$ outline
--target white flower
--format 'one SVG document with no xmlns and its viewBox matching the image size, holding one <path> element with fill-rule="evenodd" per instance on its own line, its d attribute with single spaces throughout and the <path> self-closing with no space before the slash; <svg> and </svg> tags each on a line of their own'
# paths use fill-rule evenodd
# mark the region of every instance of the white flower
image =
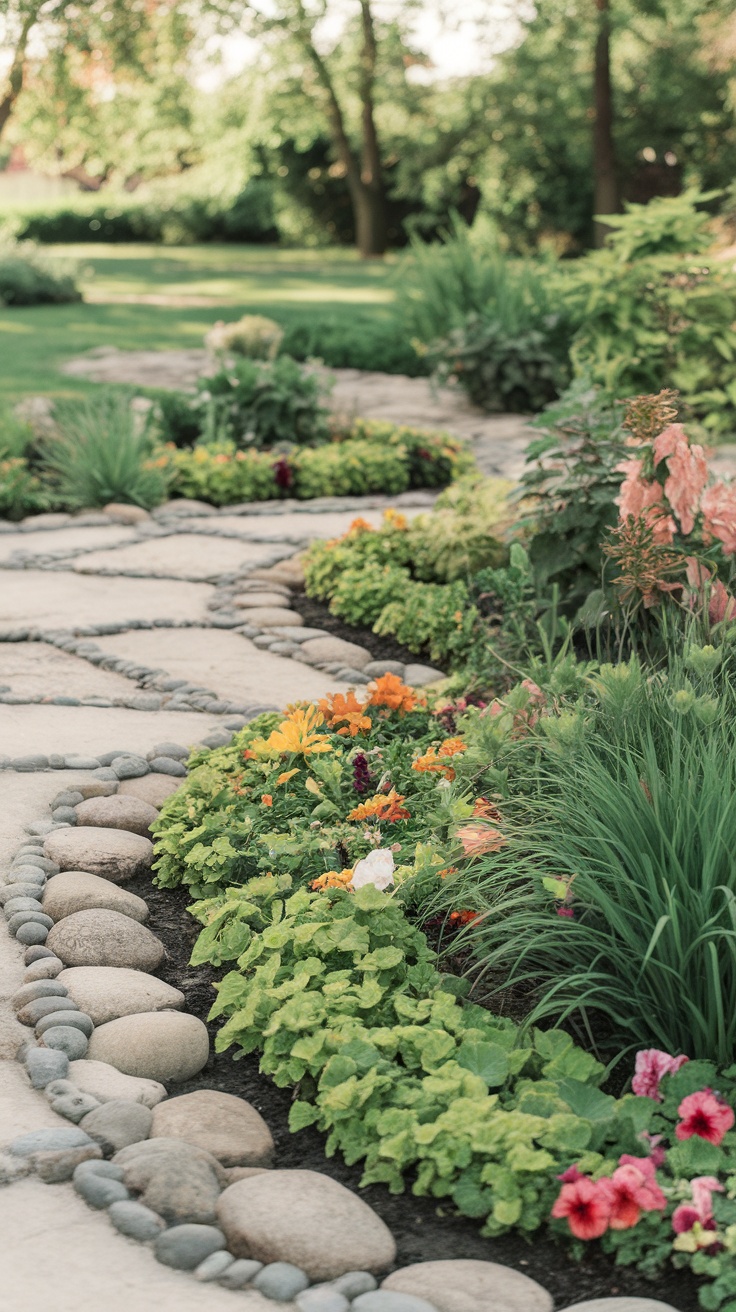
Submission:
<svg viewBox="0 0 736 1312">
<path fill-rule="evenodd" d="M 372 883 L 377 889 L 383 891 L 394 884 L 394 860 L 392 850 L 385 848 L 381 848 L 372 852 L 356 864 L 351 882 L 354 890 Z"/>
</svg>

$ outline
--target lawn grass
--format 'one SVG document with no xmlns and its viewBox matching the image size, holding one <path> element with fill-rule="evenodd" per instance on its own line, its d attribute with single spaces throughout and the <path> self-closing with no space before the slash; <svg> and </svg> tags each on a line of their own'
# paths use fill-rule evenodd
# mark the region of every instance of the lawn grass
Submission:
<svg viewBox="0 0 736 1312">
<path fill-rule="evenodd" d="M 201 346 L 203 333 L 218 318 L 235 319 L 246 313 L 268 314 L 285 326 L 311 319 L 314 314 L 354 325 L 357 318 L 389 321 L 394 293 L 395 262 L 362 262 L 349 250 L 290 250 L 259 246 L 204 245 L 185 247 L 91 244 L 47 247 L 48 252 L 79 262 L 83 271 L 79 282 L 86 298 L 82 304 L 0 309 L 0 401 L 12 402 L 27 394 L 80 395 L 95 385 L 58 374 L 61 362 L 96 347 L 110 344 L 121 349 L 175 349 Z"/>
</svg>

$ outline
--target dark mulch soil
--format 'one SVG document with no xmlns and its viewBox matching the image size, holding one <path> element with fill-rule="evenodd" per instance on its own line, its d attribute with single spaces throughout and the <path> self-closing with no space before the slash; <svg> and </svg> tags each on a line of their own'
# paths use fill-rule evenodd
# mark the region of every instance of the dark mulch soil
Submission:
<svg viewBox="0 0 736 1312">
<path fill-rule="evenodd" d="M 495 1261 L 523 1271 L 549 1290 L 559 1310 L 585 1299 L 627 1295 L 661 1299 L 682 1312 L 697 1312 L 697 1282 L 687 1273 L 669 1272 L 654 1286 L 632 1271 L 617 1267 L 597 1250 L 580 1265 L 573 1263 L 564 1250 L 549 1239 L 535 1236 L 528 1242 L 515 1233 L 493 1240 L 483 1239 L 472 1221 L 449 1214 L 434 1201 L 409 1195 L 391 1196 L 381 1185 L 362 1190 L 362 1195 L 390 1228 L 398 1245 L 398 1266 L 426 1260 L 466 1258 Z M 341 1158 L 326 1159 L 323 1135 L 311 1128 L 291 1135 L 287 1122 L 292 1093 L 278 1087 L 259 1073 L 257 1054 L 235 1061 L 231 1052 L 212 1056 L 205 1070 L 192 1080 L 176 1087 L 177 1094 L 208 1087 L 246 1098 L 259 1110 L 270 1126 L 275 1141 L 278 1167 L 319 1170 L 358 1192 L 361 1169 L 347 1167 Z M 147 900 L 151 911 L 150 926 L 165 944 L 167 956 L 159 975 L 184 993 L 188 1010 L 205 1021 L 214 997 L 211 982 L 226 972 L 205 967 L 191 968 L 188 960 L 200 926 L 185 912 L 190 899 L 184 890 L 159 890 L 143 877 L 125 886 Z M 217 1023 L 208 1026 L 213 1044 Z"/>
<path fill-rule="evenodd" d="M 296 591 L 289 602 L 291 608 L 303 616 L 306 626 L 323 629 L 335 636 L 365 647 L 374 659 L 382 659 L 399 661 L 405 663 L 431 663 L 427 652 L 414 653 L 390 636 L 378 636 L 369 628 L 352 626 L 331 613 L 326 603 L 310 598 L 302 591 Z"/>
</svg>

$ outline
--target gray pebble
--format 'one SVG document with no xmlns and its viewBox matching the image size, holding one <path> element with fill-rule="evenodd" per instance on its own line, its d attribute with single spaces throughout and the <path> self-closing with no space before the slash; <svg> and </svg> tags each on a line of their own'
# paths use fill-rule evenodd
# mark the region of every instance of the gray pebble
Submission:
<svg viewBox="0 0 736 1312">
<path fill-rule="evenodd" d="M 27 966 L 45 958 L 53 958 L 55 955 L 51 950 L 42 945 L 30 946 L 24 956 L 24 961 Z"/>
<path fill-rule="evenodd" d="M 186 769 L 181 761 L 171 758 L 163 756 L 156 756 L 150 762 L 150 769 L 157 773 L 169 775 L 175 777 L 185 777 L 187 773 Z"/>
<path fill-rule="evenodd" d="M 101 763 L 97 757 L 71 754 L 73 755 L 64 755 L 65 769 L 86 770 L 94 770 L 98 769 Z"/>
<path fill-rule="evenodd" d="M 77 821 L 76 813 L 72 807 L 58 807 L 52 810 L 52 818 L 56 821 L 60 821 L 68 823 L 72 825 L 76 825 Z"/>
<path fill-rule="evenodd" d="M 28 982 L 37 981 L 43 979 L 53 979 L 60 974 L 64 967 L 63 963 L 57 958 L 51 955 L 32 962 L 26 969 L 24 977 Z"/>
<path fill-rule="evenodd" d="M 19 1022 L 34 1027 L 42 1017 L 60 1009 L 62 999 L 58 996 L 34 998 L 18 1010 L 17 1014 Z M 64 995 L 63 1000 L 64 1010 L 79 1011 L 78 1005 Z"/>
<path fill-rule="evenodd" d="M 170 1228 L 159 1235 L 155 1243 L 154 1253 L 158 1261 L 168 1266 L 178 1269 L 192 1271 L 214 1252 L 226 1249 L 225 1235 L 217 1227 L 193 1223 L 185 1223 Z"/>
<path fill-rule="evenodd" d="M 413 1295 L 380 1289 L 375 1291 L 363 1294 L 353 1301 L 350 1312 L 437 1312 L 437 1308 L 422 1298 Z"/>
<path fill-rule="evenodd" d="M 194 1271 L 194 1278 L 201 1282 L 209 1282 L 217 1280 L 234 1262 L 234 1256 L 225 1250 L 213 1253 L 201 1263 Z"/>
<path fill-rule="evenodd" d="M 74 807 L 84 800 L 82 793 L 76 790 L 64 790 L 55 797 L 52 803 L 52 808 L 60 807 L 64 806 L 69 807 Z M 97 761 L 94 768 L 97 768 L 99 763 Z"/>
<path fill-rule="evenodd" d="M 45 943 L 49 931 L 46 927 L 38 923 L 29 922 L 20 926 L 16 932 L 15 936 L 17 941 L 25 945 L 32 945 Z"/>
<path fill-rule="evenodd" d="M 108 1214 L 112 1223 L 119 1232 L 140 1242 L 154 1241 L 165 1227 L 165 1222 L 153 1211 L 141 1203 L 130 1200 L 122 1200 L 111 1203 L 108 1209 Z"/>
<path fill-rule="evenodd" d="M 66 1025 L 57 1025 L 47 1030 L 43 1036 L 43 1042 L 48 1048 L 64 1052 L 71 1061 L 79 1060 L 85 1057 L 88 1047 L 88 1038 L 79 1030 Z"/>
<path fill-rule="evenodd" d="M 31 897 L 37 901 L 42 888 L 40 884 L 33 882 L 13 882 L 0 887 L 0 905 L 4 906 L 9 901 L 17 897 L 24 896 Z"/>
<path fill-rule="evenodd" d="M 77 1124 L 88 1114 L 101 1104 L 90 1095 L 78 1091 L 51 1098 L 52 1109 L 59 1114 Z"/>
<path fill-rule="evenodd" d="M 14 1009 L 17 1013 L 28 1004 L 42 997 L 67 998 L 67 988 L 56 980 L 39 980 L 22 985 L 12 996 L 11 1001 Z"/>
<path fill-rule="evenodd" d="M 111 767 L 116 778 L 122 780 L 140 777 L 149 772 L 149 764 L 141 756 L 127 756 L 123 757 L 118 757 L 113 760 Z"/>
<path fill-rule="evenodd" d="M 119 778 L 115 771 L 108 767 L 102 767 L 93 772 L 93 778 L 98 781 L 107 782 L 117 782 Z"/>
<path fill-rule="evenodd" d="M 187 759 L 190 753 L 189 749 L 178 744 L 169 742 L 163 742 L 155 745 L 153 749 L 147 753 L 147 760 L 151 761 L 154 757 L 166 757 L 176 760 L 183 761 Z"/>
<path fill-rule="evenodd" d="M 128 1190 L 122 1182 L 91 1172 L 81 1175 L 75 1170 L 73 1178 L 74 1189 L 91 1206 L 98 1209 L 103 1209 L 115 1202 L 129 1199 Z"/>
<path fill-rule="evenodd" d="M 101 1145 L 106 1153 L 116 1153 L 128 1145 L 147 1139 L 150 1133 L 153 1116 L 151 1109 L 140 1103 L 120 1099 L 107 1101 L 84 1118 L 82 1128 L 97 1142 Z"/>
<path fill-rule="evenodd" d="M 216 732 L 204 737 L 201 741 L 202 745 L 213 749 L 229 745 L 233 736 L 229 733 L 222 733 Z"/>
<path fill-rule="evenodd" d="M 254 1278 L 263 1268 L 263 1264 L 255 1260 L 243 1259 L 238 1259 L 230 1265 L 223 1275 L 218 1278 L 218 1283 L 227 1288 L 236 1290 L 244 1287 L 251 1282 Z"/>
<path fill-rule="evenodd" d="M 39 1021 L 34 1030 L 39 1038 L 55 1025 L 60 1026 L 69 1026 L 82 1032 L 88 1039 L 91 1035 L 94 1027 L 91 1017 L 80 1011 L 70 1010 L 60 1007 L 59 1011 L 50 1013 Z"/>
<path fill-rule="evenodd" d="M 59 754 L 49 754 L 49 768 L 58 770 L 64 768 L 64 757 Z M 74 698 L 74 704 L 78 705 L 80 704 L 78 700 Z"/>
<path fill-rule="evenodd" d="M 37 1089 L 45 1088 L 52 1081 L 64 1079 L 68 1073 L 69 1059 L 62 1051 L 43 1048 L 31 1048 L 26 1052 L 24 1061 L 32 1086 Z"/>
<path fill-rule="evenodd" d="M 10 768 L 19 772 L 27 772 L 44 770 L 49 767 L 48 757 L 40 754 L 33 754 L 14 758 L 12 758 Z"/>
<path fill-rule="evenodd" d="M 102 1151 L 96 1144 L 72 1149 L 34 1153 L 29 1160 L 38 1177 L 45 1183 L 58 1183 L 70 1180 L 78 1164 L 94 1159 L 102 1161 Z"/>
<path fill-rule="evenodd" d="M 13 935 L 17 935 L 18 930 L 26 925 L 36 925 L 43 926 L 48 932 L 53 926 L 53 920 L 42 911 L 19 911 L 14 913 L 8 920 L 8 930 Z"/>
<path fill-rule="evenodd" d="M 297 1294 L 308 1288 L 309 1284 L 309 1278 L 302 1269 L 290 1263 L 282 1262 L 275 1262 L 264 1266 L 253 1281 L 253 1286 L 266 1297 L 270 1298 L 276 1301 L 288 1302 L 294 1299 Z"/>
<path fill-rule="evenodd" d="M 57 1098 L 80 1093 L 79 1087 L 70 1080 L 61 1078 L 53 1080 L 44 1088 L 44 1095 L 50 1102 Z"/>
<path fill-rule="evenodd" d="M 4 913 L 7 919 L 9 919 L 18 912 L 25 911 L 35 911 L 43 913 L 42 903 L 38 899 L 30 897 L 15 897 L 9 899 L 5 904 L 4 909 Z"/>
<path fill-rule="evenodd" d="M 30 1132 L 18 1137 L 11 1142 L 7 1149 L 14 1155 L 26 1157 L 35 1152 L 58 1151 L 74 1148 L 92 1146 L 93 1140 L 83 1131 L 76 1127 L 59 1126 Z"/>
<path fill-rule="evenodd" d="M 32 883 L 41 886 L 45 884 L 48 873 L 34 863 L 25 860 L 13 865 L 9 873 L 8 882 L 19 882 Z"/>
<path fill-rule="evenodd" d="M 374 1291 L 378 1287 L 376 1279 L 369 1272 L 359 1271 L 353 1271 L 344 1274 L 331 1282 L 331 1286 L 350 1300 L 354 1299 L 362 1294 Z"/>
<path fill-rule="evenodd" d="M 117 1181 L 124 1181 L 124 1169 L 115 1163 L 100 1160 L 88 1161 L 81 1164 L 74 1170 L 74 1181 L 88 1175 L 94 1175 Z"/>
<path fill-rule="evenodd" d="M 37 868 L 47 875 L 53 875 L 59 873 L 59 868 L 58 863 L 42 855 L 35 855 L 29 854 L 23 858 L 22 865 L 27 868 Z M 21 865 L 21 861 L 18 861 L 17 865 Z"/>
<path fill-rule="evenodd" d="M 46 835 L 52 831 L 54 827 L 54 822 L 48 818 L 43 818 L 31 822 L 25 826 L 25 832 L 31 835 L 35 835 L 42 836 Z"/>
<path fill-rule="evenodd" d="M 319 1285 L 304 1291 L 296 1297 L 296 1305 L 300 1312 L 348 1312 L 350 1305 L 348 1299 L 331 1285 Z"/>
</svg>

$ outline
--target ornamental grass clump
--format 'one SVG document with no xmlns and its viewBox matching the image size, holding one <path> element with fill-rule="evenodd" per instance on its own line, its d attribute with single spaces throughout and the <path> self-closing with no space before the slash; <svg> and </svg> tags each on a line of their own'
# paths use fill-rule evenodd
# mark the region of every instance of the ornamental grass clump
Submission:
<svg viewBox="0 0 736 1312">
<path fill-rule="evenodd" d="M 110 502 L 130 503 L 149 509 L 161 503 L 167 495 L 166 458 L 157 454 L 150 426 L 132 407 L 130 394 L 110 388 L 81 401 L 59 403 L 54 414 L 59 432 L 45 442 L 42 467 L 56 500 L 70 509 L 106 506 Z"/>
<path fill-rule="evenodd" d="M 632 1044 L 650 1044 L 729 1064 L 736 1049 L 736 870 L 733 859 L 736 848 L 736 693 L 729 675 L 715 676 L 719 656 L 712 647 L 692 651 L 688 669 L 651 677 L 634 666 L 604 667 L 589 683 L 599 701 L 598 707 L 585 700 L 561 715 L 545 714 L 506 761 L 516 776 L 512 795 L 503 804 L 505 845 L 467 867 L 454 894 L 482 914 L 465 932 L 477 956 L 476 989 L 492 978 L 529 990 L 534 1021 L 570 1022 L 597 1050 L 619 1053 Z"/>
</svg>

